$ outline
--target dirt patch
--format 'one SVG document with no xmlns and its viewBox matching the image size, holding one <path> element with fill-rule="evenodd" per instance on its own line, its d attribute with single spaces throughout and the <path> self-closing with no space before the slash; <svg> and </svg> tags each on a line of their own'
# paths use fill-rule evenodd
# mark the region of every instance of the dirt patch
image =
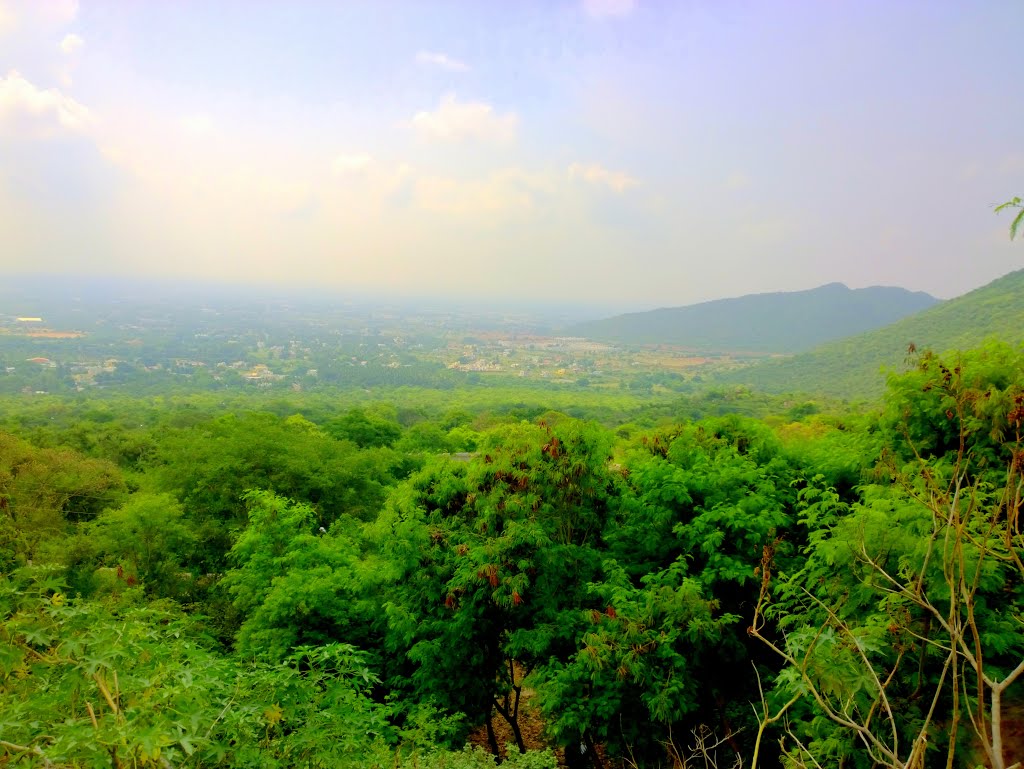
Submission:
<svg viewBox="0 0 1024 769">
<path fill-rule="evenodd" d="M 544 720 L 534 701 L 534 692 L 524 688 L 519 713 L 519 727 L 527 750 L 542 750 L 548 748 L 553 748 L 559 767 L 567 766 L 563 748 L 555 747 L 546 737 Z M 506 745 L 515 745 L 515 739 L 511 727 L 501 715 L 493 713 L 492 724 L 502 760 L 506 757 Z M 471 732 L 469 739 L 470 744 L 491 752 L 485 725 Z M 608 758 L 603 745 L 599 745 L 596 750 L 600 764 L 605 769 L 621 769 L 623 763 Z"/>
<path fill-rule="evenodd" d="M 1024 702 L 1018 699 L 1004 703 L 1002 717 L 1003 754 L 1007 765 L 1011 765 L 1017 762 L 1024 762 Z M 990 767 L 984 748 L 978 739 L 974 737 L 966 766 Z M 969 724 L 963 728 L 970 728 Z"/>
<path fill-rule="evenodd" d="M 518 721 L 524 744 L 528 750 L 541 750 L 552 746 L 545 736 L 544 722 L 539 711 L 532 701 L 532 692 L 524 689 Z M 502 759 L 506 755 L 504 746 L 516 743 L 511 727 L 503 717 L 494 712 L 492 719 L 492 724 Z M 469 742 L 488 751 L 491 749 L 488 740 L 485 726 L 480 726 L 470 734 Z M 560 765 L 564 764 L 560 757 Z"/>
</svg>

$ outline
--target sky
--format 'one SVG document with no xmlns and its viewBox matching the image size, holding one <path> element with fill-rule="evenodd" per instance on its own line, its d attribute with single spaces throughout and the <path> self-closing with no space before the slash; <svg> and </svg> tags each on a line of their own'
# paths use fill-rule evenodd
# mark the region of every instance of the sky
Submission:
<svg viewBox="0 0 1024 769">
<path fill-rule="evenodd" d="M 0 277 L 31 274 L 210 280 L 391 295 L 584 303 L 643 310 L 758 292 L 804 289 L 839 280 L 850 286 L 895 285 L 954 297 L 1024 265 L 1024 242 L 1008 240 L 1009 215 L 995 216 L 992 206 L 1024 192 L 1024 3 L 1019 0 L 378 0 L 0 0 Z"/>
</svg>

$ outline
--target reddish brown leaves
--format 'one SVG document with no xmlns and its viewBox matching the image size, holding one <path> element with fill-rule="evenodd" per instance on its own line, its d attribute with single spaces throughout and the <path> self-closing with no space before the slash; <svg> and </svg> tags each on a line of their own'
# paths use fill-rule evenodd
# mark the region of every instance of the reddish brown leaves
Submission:
<svg viewBox="0 0 1024 769">
<path fill-rule="evenodd" d="M 488 564 L 477 572 L 477 578 L 482 580 L 486 579 L 492 587 L 496 587 L 498 584 L 498 569 L 496 565 L 492 564 Z"/>
<path fill-rule="evenodd" d="M 1007 418 L 1009 422 L 1019 429 L 1024 421 L 1024 395 L 1018 394 L 1014 399 L 1014 408 L 1008 413 Z"/>
</svg>

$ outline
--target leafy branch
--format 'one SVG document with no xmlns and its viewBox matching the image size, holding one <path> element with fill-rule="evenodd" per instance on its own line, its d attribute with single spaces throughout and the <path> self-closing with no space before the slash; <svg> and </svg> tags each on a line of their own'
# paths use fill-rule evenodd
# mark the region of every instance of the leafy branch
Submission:
<svg viewBox="0 0 1024 769">
<path fill-rule="evenodd" d="M 1020 197 L 1015 197 L 1010 200 L 996 206 L 994 210 L 997 214 L 1005 210 L 1019 210 L 1011 222 L 1009 232 L 1011 240 L 1015 239 L 1021 230 L 1024 223 L 1024 200 Z"/>
</svg>

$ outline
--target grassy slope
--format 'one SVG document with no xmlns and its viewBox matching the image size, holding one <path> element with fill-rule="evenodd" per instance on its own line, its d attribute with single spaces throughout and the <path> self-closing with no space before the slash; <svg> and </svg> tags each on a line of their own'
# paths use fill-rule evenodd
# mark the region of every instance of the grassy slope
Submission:
<svg viewBox="0 0 1024 769">
<path fill-rule="evenodd" d="M 882 369 L 899 370 L 904 366 L 909 344 L 938 351 L 976 346 L 990 337 L 1016 344 L 1024 342 L 1024 270 L 1018 270 L 980 288 L 879 329 L 823 345 L 809 352 L 784 360 L 770 361 L 722 376 L 721 381 L 746 384 L 765 391 L 818 393 L 847 398 L 871 398 L 881 393 L 886 382 Z"/>
<path fill-rule="evenodd" d="M 937 300 L 926 294 L 893 287 L 875 287 L 852 290 L 841 284 L 833 283 L 812 290 L 751 295 L 679 307 L 628 314 L 577 325 L 569 330 L 570 334 L 597 339 L 631 343 L 673 344 L 698 350 L 742 352 L 796 352 L 810 349 L 821 343 L 880 327 L 933 305 Z"/>
</svg>

